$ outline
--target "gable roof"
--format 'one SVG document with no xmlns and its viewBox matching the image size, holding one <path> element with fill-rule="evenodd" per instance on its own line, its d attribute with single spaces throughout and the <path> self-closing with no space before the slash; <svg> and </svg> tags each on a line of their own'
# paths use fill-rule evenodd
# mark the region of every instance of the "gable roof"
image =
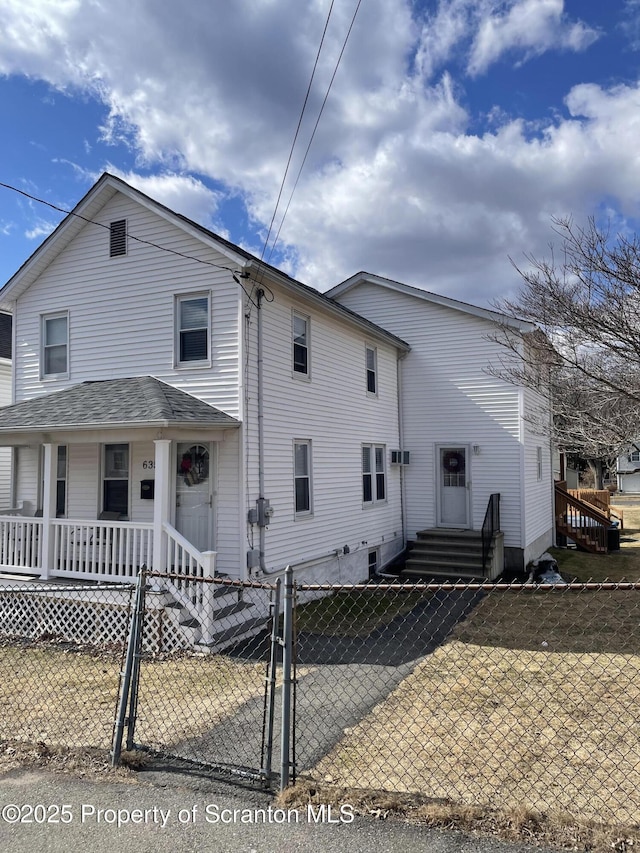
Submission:
<svg viewBox="0 0 640 853">
<path fill-rule="evenodd" d="M 65 218 L 24 263 L 0 290 L 0 310 L 12 311 L 12 302 L 23 293 L 89 222 L 109 229 L 109 224 L 95 222 L 105 204 L 118 192 L 149 209 L 219 252 L 228 260 L 230 273 L 247 279 L 252 271 L 256 274 L 258 287 L 264 280 L 265 274 L 272 280 L 305 301 L 310 301 L 326 311 L 364 329 L 367 333 L 385 339 L 402 351 L 409 351 L 410 347 L 405 341 L 347 308 L 319 291 L 294 279 L 281 271 L 183 215 L 179 214 L 113 175 L 105 172 Z M 138 239 L 133 235 L 129 235 L 130 239 Z"/>
<path fill-rule="evenodd" d="M 85 382 L 66 389 L 0 408 L 0 433 L 20 431 L 52 431 L 66 429 L 89 429 L 103 427 L 168 427 L 172 426 L 223 427 L 239 426 L 239 421 L 183 391 L 150 376 Z"/>
<path fill-rule="evenodd" d="M 12 355 L 12 317 L 10 314 L 0 313 L 0 358 L 11 359 Z"/>
<path fill-rule="evenodd" d="M 363 283 L 368 283 L 416 297 L 424 301 L 449 308 L 502 325 L 512 326 L 522 332 L 534 332 L 537 326 L 527 321 L 441 295 L 373 274 L 361 271 L 332 288 L 326 293 L 332 298 L 337 299 L 345 293 Z"/>
</svg>

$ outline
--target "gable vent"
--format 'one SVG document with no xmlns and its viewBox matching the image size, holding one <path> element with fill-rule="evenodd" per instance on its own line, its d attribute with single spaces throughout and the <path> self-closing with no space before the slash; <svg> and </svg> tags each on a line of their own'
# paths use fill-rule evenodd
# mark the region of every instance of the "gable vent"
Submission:
<svg viewBox="0 0 640 853">
<path fill-rule="evenodd" d="M 126 227 L 126 219 L 115 221 L 110 223 L 110 257 L 127 255 Z"/>
</svg>

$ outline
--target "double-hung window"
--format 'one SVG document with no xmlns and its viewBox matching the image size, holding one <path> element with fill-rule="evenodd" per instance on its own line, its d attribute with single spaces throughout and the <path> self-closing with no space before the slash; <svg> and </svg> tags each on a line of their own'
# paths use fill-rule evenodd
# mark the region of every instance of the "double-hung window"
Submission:
<svg viewBox="0 0 640 853">
<path fill-rule="evenodd" d="M 177 297 L 176 304 L 176 348 L 177 356 L 176 361 L 178 365 L 200 364 L 209 362 L 210 320 L 210 306 L 209 293 L 200 293 Z"/>
<path fill-rule="evenodd" d="M 41 325 L 41 370 L 42 378 L 68 376 L 68 351 L 69 347 L 68 334 L 68 312 L 62 312 L 42 316 Z"/>
<path fill-rule="evenodd" d="M 381 445 L 365 444 L 362 448 L 362 478 L 363 504 L 368 505 L 386 500 L 385 446 Z"/>
<path fill-rule="evenodd" d="M 294 478 L 295 512 L 296 516 L 311 514 L 312 510 L 311 497 L 311 442 L 307 440 L 294 442 Z"/>
<path fill-rule="evenodd" d="M 117 513 L 123 516 L 128 516 L 129 484 L 129 444 L 105 444 L 103 462 L 103 492 L 102 511 Z"/>
<path fill-rule="evenodd" d="M 636 449 L 634 449 L 629 453 L 628 457 L 628 461 L 631 462 L 639 462 L 640 460 L 640 451 Z"/>
<path fill-rule="evenodd" d="M 306 377 L 310 376 L 310 361 L 309 356 L 310 348 L 310 322 L 309 318 L 293 312 L 292 321 L 292 345 L 293 367 L 294 375 Z"/>
<path fill-rule="evenodd" d="M 377 352 L 375 347 L 366 346 L 366 383 L 367 393 L 371 395 L 377 395 Z"/>
</svg>

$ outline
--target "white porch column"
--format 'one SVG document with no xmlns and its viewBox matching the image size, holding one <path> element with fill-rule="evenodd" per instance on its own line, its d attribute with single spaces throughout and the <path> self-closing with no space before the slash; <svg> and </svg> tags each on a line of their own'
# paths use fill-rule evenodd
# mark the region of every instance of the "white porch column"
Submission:
<svg viewBox="0 0 640 853">
<path fill-rule="evenodd" d="M 43 487 L 42 526 L 42 542 L 40 574 L 42 579 L 48 579 L 50 570 L 54 567 L 54 530 L 51 522 L 56 516 L 57 457 L 58 453 L 58 444 L 45 443 L 43 447 L 44 453 L 43 465 L 44 483 Z"/>
<path fill-rule="evenodd" d="M 171 441 L 166 439 L 154 440 L 155 450 L 154 517 L 153 548 L 153 560 L 152 567 L 154 572 L 161 572 L 166 570 L 164 547 L 163 523 L 169 523 L 171 502 L 170 498 L 171 476 L 170 464 L 171 458 Z"/>
</svg>

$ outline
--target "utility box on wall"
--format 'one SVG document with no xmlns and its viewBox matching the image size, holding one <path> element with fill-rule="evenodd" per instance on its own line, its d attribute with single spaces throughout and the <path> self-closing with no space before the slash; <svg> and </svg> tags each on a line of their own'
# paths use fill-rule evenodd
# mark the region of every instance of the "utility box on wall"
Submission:
<svg viewBox="0 0 640 853">
<path fill-rule="evenodd" d="M 152 479 L 141 480 L 140 489 L 140 499 L 154 499 L 154 491 L 155 481 Z"/>
</svg>

